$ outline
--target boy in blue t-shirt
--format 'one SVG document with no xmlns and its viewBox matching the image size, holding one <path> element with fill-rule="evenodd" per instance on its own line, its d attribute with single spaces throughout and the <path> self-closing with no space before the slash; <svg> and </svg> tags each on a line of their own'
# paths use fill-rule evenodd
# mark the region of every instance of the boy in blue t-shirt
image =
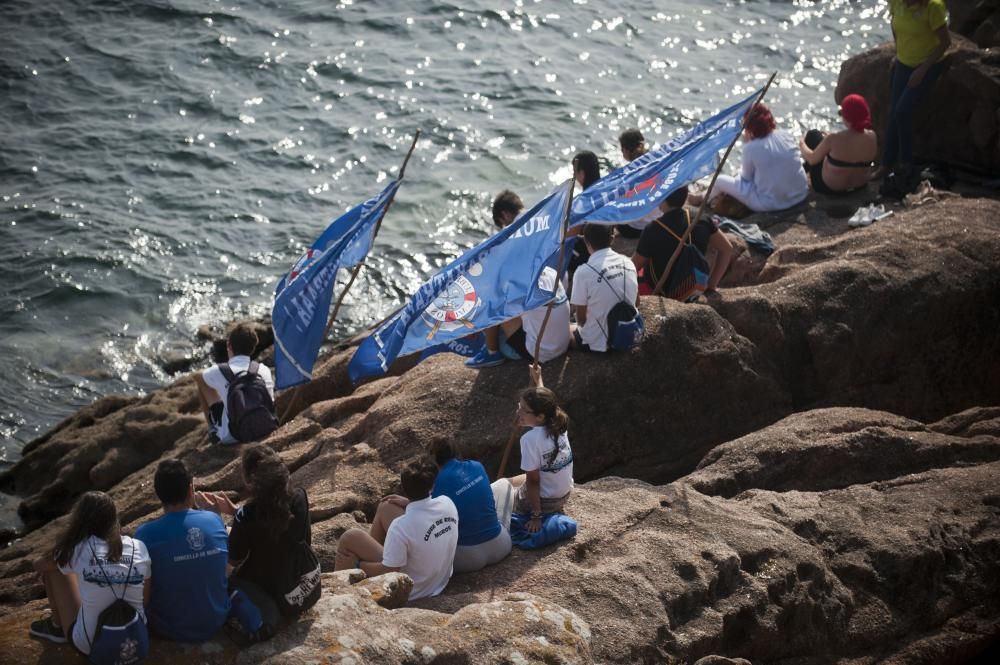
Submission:
<svg viewBox="0 0 1000 665">
<path fill-rule="evenodd" d="M 156 634 L 179 642 L 199 642 L 209 639 L 223 626 L 230 612 L 231 603 L 227 588 L 228 539 L 224 523 L 218 515 L 209 511 L 194 509 L 194 493 L 192 477 L 181 460 L 164 460 L 158 466 L 154 478 L 154 489 L 163 506 L 164 516 L 140 526 L 134 537 L 146 544 L 152 563 L 152 581 L 151 598 L 147 613 L 151 627 Z"/>
</svg>

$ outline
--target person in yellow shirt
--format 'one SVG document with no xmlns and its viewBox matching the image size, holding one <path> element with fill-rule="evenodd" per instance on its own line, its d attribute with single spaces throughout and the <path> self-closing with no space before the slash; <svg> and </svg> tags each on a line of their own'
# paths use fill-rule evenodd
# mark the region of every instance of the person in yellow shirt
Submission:
<svg viewBox="0 0 1000 665">
<path fill-rule="evenodd" d="M 891 75 L 889 119 L 882 156 L 882 175 L 894 170 L 906 175 L 912 164 L 912 128 L 914 111 L 942 70 L 941 59 L 951 42 L 947 26 L 948 16 L 944 0 L 890 0 L 891 25 L 896 47 L 896 55 Z"/>
</svg>

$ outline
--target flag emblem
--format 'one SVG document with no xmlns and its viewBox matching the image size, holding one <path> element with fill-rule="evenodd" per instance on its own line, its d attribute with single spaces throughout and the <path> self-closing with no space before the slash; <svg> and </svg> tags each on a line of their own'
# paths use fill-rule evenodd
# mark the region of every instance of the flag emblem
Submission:
<svg viewBox="0 0 1000 665">
<path fill-rule="evenodd" d="M 481 303 L 474 286 L 468 278 L 462 275 L 444 289 L 425 310 L 422 316 L 425 322 L 431 328 L 426 339 L 431 340 L 439 332 L 450 332 L 462 326 L 473 329 L 474 325 L 469 321 Z"/>
</svg>

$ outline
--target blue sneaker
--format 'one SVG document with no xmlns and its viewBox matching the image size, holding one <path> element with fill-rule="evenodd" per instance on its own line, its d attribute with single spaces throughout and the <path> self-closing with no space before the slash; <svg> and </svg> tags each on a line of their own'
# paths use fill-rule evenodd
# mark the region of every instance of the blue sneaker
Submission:
<svg viewBox="0 0 1000 665">
<path fill-rule="evenodd" d="M 500 351 L 491 352 L 484 346 L 476 355 L 465 362 L 466 367 L 477 369 L 495 366 L 503 363 L 506 359 Z"/>
</svg>

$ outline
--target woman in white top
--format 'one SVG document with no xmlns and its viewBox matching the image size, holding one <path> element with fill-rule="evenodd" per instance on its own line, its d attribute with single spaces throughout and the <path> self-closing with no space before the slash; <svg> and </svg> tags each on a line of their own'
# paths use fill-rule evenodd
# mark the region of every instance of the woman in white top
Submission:
<svg viewBox="0 0 1000 665">
<path fill-rule="evenodd" d="M 739 178 L 722 175 L 718 177 L 712 192 L 713 199 L 720 194 L 728 194 L 756 212 L 781 210 L 800 204 L 808 195 L 808 181 L 802 165 L 798 141 L 786 131 L 776 129 L 776 123 L 768 107 L 763 102 L 752 106 L 748 113 L 743 137 L 745 142 L 743 150 L 741 174 Z"/>
<path fill-rule="evenodd" d="M 144 543 L 121 535 L 116 507 L 111 498 L 103 492 L 92 491 L 81 496 L 75 504 L 66 527 L 59 537 L 53 550 L 34 564 L 42 579 L 52 613 L 48 618 L 32 622 L 29 631 L 31 635 L 59 643 L 72 639 L 74 646 L 84 654 L 89 654 L 100 614 L 118 598 L 123 598 L 145 619 L 143 606 L 149 602 L 150 582 L 150 559 Z"/>
<path fill-rule="evenodd" d="M 531 512 L 531 518 L 527 527 L 529 533 L 540 530 L 543 513 L 561 512 L 573 488 L 573 454 L 567 437 L 568 415 L 558 406 L 554 392 L 541 385 L 539 372 L 538 387 L 528 388 L 521 393 L 518 408 L 519 424 L 532 428 L 521 437 L 521 468 L 525 473 L 511 479 L 511 483 L 517 490 L 514 499 L 514 512 Z"/>
</svg>

